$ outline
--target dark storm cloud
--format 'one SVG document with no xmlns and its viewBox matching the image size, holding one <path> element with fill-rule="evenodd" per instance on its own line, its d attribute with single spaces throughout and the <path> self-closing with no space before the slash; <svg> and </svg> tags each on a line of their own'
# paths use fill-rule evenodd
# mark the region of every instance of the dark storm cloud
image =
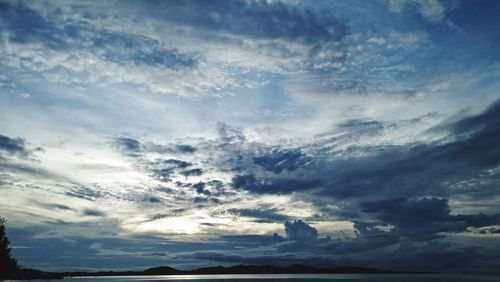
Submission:
<svg viewBox="0 0 500 282">
<path fill-rule="evenodd" d="M 24 157 L 29 157 L 33 153 L 37 151 L 43 151 L 43 149 L 39 147 L 34 149 L 27 148 L 25 140 L 21 138 L 17 137 L 18 138 L 13 138 L 0 134 L 0 161 L 2 158 L 2 153 L 7 153 L 8 155 L 21 157 L 26 158 Z"/>
<path fill-rule="evenodd" d="M 243 209 L 234 208 L 227 210 L 231 213 L 233 213 L 238 216 L 249 217 L 254 218 L 256 222 L 282 222 L 288 220 L 289 218 L 288 216 L 281 214 L 279 210 L 275 208 L 267 208 L 251 209 L 245 208 Z"/>
<path fill-rule="evenodd" d="M 389 146 L 367 146 L 361 147 L 351 146 L 343 153 L 347 156 L 351 154 L 363 154 L 367 156 L 360 158 L 352 158 L 346 157 L 339 160 L 328 160 L 321 162 L 321 167 L 314 166 L 322 175 L 323 189 L 322 194 L 338 198 L 361 197 L 367 196 L 384 197 L 397 191 L 398 195 L 405 197 L 433 194 L 446 197 L 451 193 L 443 183 L 451 183 L 479 177 L 483 172 L 500 164 L 500 125 L 500 105 L 498 101 L 483 113 L 440 128 L 449 134 L 448 138 L 430 143 L 413 144 L 402 146 L 395 145 Z M 474 193 L 474 186 L 463 193 Z M 318 177 L 314 171 L 310 171 L 311 177 Z M 489 192 L 494 194 L 498 191 L 493 187 Z"/>
<path fill-rule="evenodd" d="M 19 138 L 15 138 L 13 139 L 9 137 L 2 135 L 0 135 L 0 150 L 7 152 L 11 154 L 26 155 L 27 151 L 25 147 L 25 142 L 23 139 Z"/>
<path fill-rule="evenodd" d="M 153 1 L 141 2 L 141 6 L 146 9 L 149 15 L 155 15 L 160 18 L 177 24 L 190 26 L 196 29 L 211 32 L 221 32 L 241 36 L 276 39 L 280 38 L 293 41 L 298 41 L 315 44 L 323 42 L 340 40 L 345 34 L 347 29 L 346 25 L 330 13 L 319 13 L 307 10 L 303 11 L 278 1 L 269 2 L 265 1 L 233 1 L 229 2 L 221 0 L 207 2 L 202 0 L 194 0 L 190 1 Z"/>
<path fill-rule="evenodd" d="M 254 193 L 273 194 L 284 194 L 291 193 L 296 191 L 300 191 L 309 190 L 318 187 L 321 183 L 320 181 L 315 179 L 311 180 L 294 179 L 292 178 L 288 179 L 284 178 L 265 178 L 257 179 L 255 175 L 248 174 L 246 175 L 238 175 L 232 178 L 232 186 L 237 189 L 243 189 Z"/>
<path fill-rule="evenodd" d="M 194 153 L 197 149 L 194 147 L 190 145 L 184 144 L 180 144 L 182 145 L 177 145 L 176 147 L 179 152 L 186 153 Z"/>
<path fill-rule="evenodd" d="M 362 206 L 364 208 L 363 212 L 373 214 L 381 223 L 394 225 L 394 229 L 390 231 L 390 234 L 400 237 L 407 236 L 414 240 L 426 240 L 438 237 L 440 232 L 457 232 L 466 231 L 467 227 L 481 227 L 500 224 L 500 214 L 490 215 L 481 214 L 465 215 L 452 215 L 447 199 L 432 197 L 417 197 L 406 199 L 402 198 L 363 203 Z"/>
<path fill-rule="evenodd" d="M 468 255 L 456 245 L 443 245 L 443 241 L 453 234 L 472 233 L 493 236 L 497 233 L 496 226 L 500 225 L 500 216 L 497 210 L 487 214 L 470 211 L 466 214 L 452 211 L 448 198 L 467 197 L 471 200 L 477 200 L 477 190 L 481 190 L 481 197 L 497 195 L 498 189 L 494 184 L 499 182 L 493 169 L 499 165 L 500 103 L 496 102 L 483 113 L 440 126 L 438 130 L 448 136 L 440 140 L 426 143 L 416 143 L 404 145 L 351 146 L 338 152 L 342 157 L 338 158 L 322 157 L 329 143 L 312 144 L 307 148 L 314 162 L 300 161 L 291 173 L 283 175 L 285 168 L 279 166 L 289 160 L 280 153 L 300 151 L 271 149 L 253 144 L 248 147 L 244 134 L 234 128 L 224 127 L 219 142 L 230 156 L 222 162 L 223 167 L 240 172 L 231 179 L 231 187 L 259 194 L 288 194 L 307 191 L 308 198 L 315 202 L 319 209 L 324 202 L 320 199 L 330 199 L 339 205 L 337 210 L 328 212 L 336 217 L 353 222 L 356 236 L 352 238 L 320 238 L 315 228 L 301 221 L 287 222 L 287 240 L 279 243 L 275 248 L 280 253 L 300 253 L 313 251 L 319 254 L 336 254 L 350 257 L 351 262 L 365 264 L 371 262 L 363 260 L 363 253 L 385 250 L 406 263 L 400 263 L 390 258 L 381 258 L 381 265 L 397 265 L 402 268 L 420 268 L 417 257 L 424 259 L 440 259 L 449 255 L 459 255 L 460 259 L 442 259 L 439 267 L 456 266 L 461 262 L 470 266 L 491 255 L 477 247 L 470 250 L 476 255 Z M 356 134 L 378 134 L 390 125 L 370 120 L 350 120 L 339 127 L 348 131 L 345 138 L 357 138 Z M 486 173 L 492 184 L 483 190 L 481 185 L 458 190 L 449 186 L 457 182 L 477 178 Z M 239 209 L 240 214 L 269 222 L 275 222 L 273 211 Z M 246 256 L 230 257 L 212 253 L 212 259 L 218 261 L 234 259 L 246 261 Z M 301 160 L 305 156 L 297 154 L 290 154 L 290 159 Z M 343 140 L 341 135 L 334 141 L 340 144 Z M 424 250 L 418 252 L 418 245 L 425 245 Z M 395 246 L 403 246 L 395 251 L 389 251 Z"/>
<path fill-rule="evenodd" d="M 296 170 L 297 168 L 305 166 L 310 159 L 305 156 L 300 150 L 283 150 L 275 149 L 261 156 L 253 158 L 253 162 L 258 165 L 269 171 L 271 171 L 276 174 L 278 174 L 285 170 L 289 172 Z"/>
<path fill-rule="evenodd" d="M 490 228 L 485 228 L 478 231 L 479 234 L 500 234 L 500 227 L 488 227 Z"/>
<path fill-rule="evenodd" d="M 44 42 L 50 47 L 57 49 L 65 47 L 64 41 L 58 34 L 63 36 L 69 34 L 77 35 L 69 24 L 67 30 L 60 29 L 48 22 L 37 12 L 29 8 L 22 1 L 14 2 L 6 2 L 4 1 L 0 3 L 0 10 L 2 29 L 6 29 L 10 31 L 9 35 L 9 39 L 15 41 L 25 43 L 37 41 Z"/>
</svg>

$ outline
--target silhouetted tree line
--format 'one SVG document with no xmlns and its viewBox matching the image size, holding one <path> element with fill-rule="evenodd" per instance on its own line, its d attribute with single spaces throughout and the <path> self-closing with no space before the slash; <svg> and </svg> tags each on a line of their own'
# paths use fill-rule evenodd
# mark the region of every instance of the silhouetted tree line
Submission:
<svg viewBox="0 0 500 282">
<path fill-rule="evenodd" d="M 12 257 L 11 253 L 10 242 L 6 235 L 5 225 L 6 219 L 0 217 L 0 277 L 9 277 L 15 275 L 21 271 L 17 263 L 17 260 Z"/>
<path fill-rule="evenodd" d="M 21 268 L 18 264 L 16 259 L 12 257 L 10 243 L 9 239 L 7 237 L 5 227 L 6 219 L 1 217 L 0 218 L 0 280 L 7 279 L 13 279 L 18 280 L 23 279 L 55 279 L 63 277 L 59 274 L 46 273 L 41 271 L 31 269 L 27 269 Z"/>
</svg>

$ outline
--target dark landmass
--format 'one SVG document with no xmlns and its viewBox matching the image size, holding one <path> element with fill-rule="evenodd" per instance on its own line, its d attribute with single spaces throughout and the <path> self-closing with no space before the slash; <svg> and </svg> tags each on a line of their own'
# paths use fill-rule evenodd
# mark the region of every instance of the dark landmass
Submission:
<svg viewBox="0 0 500 282">
<path fill-rule="evenodd" d="M 21 268 L 15 271 L 10 271 L 1 275 L 0 276 L 0 280 L 19 280 L 52 279 L 63 279 L 64 277 L 63 275 L 59 273 L 45 272 L 37 270 Z"/>
<path fill-rule="evenodd" d="M 67 272 L 57 273 L 57 274 L 65 277 L 86 276 L 119 276 L 142 275 L 183 275 L 206 274 L 377 274 L 400 273 L 410 273 L 408 272 L 399 272 L 383 270 L 372 268 L 367 268 L 351 266 L 332 268 L 315 268 L 303 265 L 296 264 L 286 267 L 280 267 L 268 265 L 259 266 L 245 265 L 239 265 L 228 267 L 221 266 L 201 268 L 193 270 L 180 270 L 169 267 L 160 267 L 152 268 L 142 271 L 119 271 L 81 272 Z"/>
<path fill-rule="evenodd" d="M 296 264 L 286 267 L 280 267 L 269 265 L 258 266 L 248 265 L 239 265 L 228 267 L 221 266 L 200 268 L 193 270 L 180 270 L 166 266 L 151 268 L 141 271 L 109 271 L 87 272 L 46 272 L 30 269 L 22 269 L 18 272 L 7 277 L 0 277 L 0 280 L 4 279 L 21 280 L 46 279 L 62 279 L 66 277 L 95 276 L 124 276 L 147 275 L 185 275 L 208 274 L 387 274 L 410 273 L 425 273 L 423 272 L 407 272 L 382 270 L 374 268 L 368 268 L 352 266 L 339 267 L 335 268 L 315 268 L 303 265 Z"/>
</svg>

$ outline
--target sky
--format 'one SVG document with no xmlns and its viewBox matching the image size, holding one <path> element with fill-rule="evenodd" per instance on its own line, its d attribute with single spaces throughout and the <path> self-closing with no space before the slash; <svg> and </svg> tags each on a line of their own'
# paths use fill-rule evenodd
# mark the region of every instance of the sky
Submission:
<svg viewBox="0 0 500 282">
<path fill-rule="evenodd" d="M 267 1 L 238 0 L 100 1 L 0 1 L 0 216 L 7 218 L 7 231 L 14 255 L 22 266 L 50 271 L 69 270 L 138 269 L 166 265 L 182 269 L 219 265 L 260 264 L 288 265 L 297 263 L 320 267 L 351 265 L 399 270 L 459 271 L 493 272 L 500 264 L 500 1 L 429 0 Z"/>
</svg>

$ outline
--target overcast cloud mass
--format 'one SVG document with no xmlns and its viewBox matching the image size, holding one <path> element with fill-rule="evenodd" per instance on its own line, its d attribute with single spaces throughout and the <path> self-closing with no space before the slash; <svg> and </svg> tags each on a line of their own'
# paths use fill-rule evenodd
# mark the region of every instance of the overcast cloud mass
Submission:
<svg viewBox="0 0 500 282">
<path fill-rule="evenodd" d="M 193 0 L 187 1 L 1 1 L 0 6 L 0 216 L 8 218 L 7 229 L 14 255 L 22 266 L 47 270 L 138 269 L 163 265 L 186 269 L 204 266 L 244 264 L 307 264 L 319 267 L 350 265 L 405 270 L 450 270 L 493 271 L 500 266 L 500 3 L 494 0 L 252 1 Z"/>
</svg>

